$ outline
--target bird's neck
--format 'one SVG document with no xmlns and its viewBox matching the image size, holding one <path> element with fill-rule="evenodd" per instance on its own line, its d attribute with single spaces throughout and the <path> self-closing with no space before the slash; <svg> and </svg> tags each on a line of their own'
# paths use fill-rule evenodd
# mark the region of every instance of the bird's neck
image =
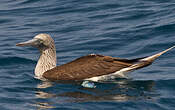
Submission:
<svg viewBox="0 0 175 110">
<path fill-rule="evenodd" d="M 47 71 L 48 70 L 52 69 L 52 68 L 56 67 L 56 52 L 55 47 L 47 49 L 43 50 L 40 50 L 40 57 L 37 63 L 35 70 L 35 76 L 38 78 L 42 78 L 43 73 Z"/>
</svg>

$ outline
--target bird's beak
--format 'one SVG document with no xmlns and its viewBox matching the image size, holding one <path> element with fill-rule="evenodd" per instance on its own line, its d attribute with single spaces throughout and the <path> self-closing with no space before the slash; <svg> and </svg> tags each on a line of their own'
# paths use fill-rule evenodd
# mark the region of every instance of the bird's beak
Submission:
<svg viewBox="0 0 175 110">
<path fill-rule="evenodd" d="M 35 38 L 31 40 L 25 42 L 17 43 L 16 46 L 36 46 L 40 44 L 40 40 Z"/>
</svg>

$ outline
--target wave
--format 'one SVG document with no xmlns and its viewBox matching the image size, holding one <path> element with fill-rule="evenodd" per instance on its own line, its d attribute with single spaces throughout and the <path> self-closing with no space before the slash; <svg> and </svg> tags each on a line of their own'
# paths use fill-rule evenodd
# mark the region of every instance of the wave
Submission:
<svg viewBox="0 0 175 110">
<path fill-rule="evenodd" d="M 3 66 L 15 64 L 27 64 L 33 63 L 37 62 L 29 59 L 17 57 L 6 57 L 4 58 L 0 58 L 0 66 Z"/>
</svg>

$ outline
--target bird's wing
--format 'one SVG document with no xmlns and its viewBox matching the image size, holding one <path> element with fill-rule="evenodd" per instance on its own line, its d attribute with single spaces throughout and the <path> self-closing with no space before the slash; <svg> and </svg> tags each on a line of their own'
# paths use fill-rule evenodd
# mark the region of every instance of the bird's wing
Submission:
<svg viewBox="0 0 175 110">
<path fill-rule="evenodd" d="M 113 73 L 122 69 L 128 67 L 132 65 L 140 59 L 129 60 L 127 59 L 114 58 L 109 56 L 97 55 L 88 55 L 79 58 L 69 63 L 59 66 L 56 67 L 50 70 L 46 71 L 43 75 L 44 78 L 55 81 L 58 80 L 82 80 L 88 78 L 96 77 L 97 76 L 106 75 L 112 73 Z"/>
</svg>

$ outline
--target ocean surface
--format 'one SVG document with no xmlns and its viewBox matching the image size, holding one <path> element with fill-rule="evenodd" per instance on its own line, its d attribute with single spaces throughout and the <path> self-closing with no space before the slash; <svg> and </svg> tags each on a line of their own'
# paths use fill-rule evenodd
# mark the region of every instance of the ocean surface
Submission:
<svg viewBox="0 0 175 110">
<path fill-rule="evenodd" d="M 81 82 L 62 83 L 50 82 L 44 82 L 34 78 L 34 69 L 38 59 L 39 53 L 37 49 L 30 47 L 18 47 L 14 44 L 31 39 L 36 35 L 40 33 L 47 33 L 51 35 L 55 41 L 57 52 L 58 65 L 64 64 L 77 58 L 92 53 L 131 59 L 133 58 L 142 57 L 154 54 L 175 45 L 175 0 L 1 0 L 0 3 L 0 110 L 86 110 L 175 110 L 175 49 L 168 52 L 157 59 L 151 66 L 129 73 L 129 79 L 116 79 L 112 81 L 95 83 L 96 88 L 86 88 L 81 86 Z"/>
</svg>

